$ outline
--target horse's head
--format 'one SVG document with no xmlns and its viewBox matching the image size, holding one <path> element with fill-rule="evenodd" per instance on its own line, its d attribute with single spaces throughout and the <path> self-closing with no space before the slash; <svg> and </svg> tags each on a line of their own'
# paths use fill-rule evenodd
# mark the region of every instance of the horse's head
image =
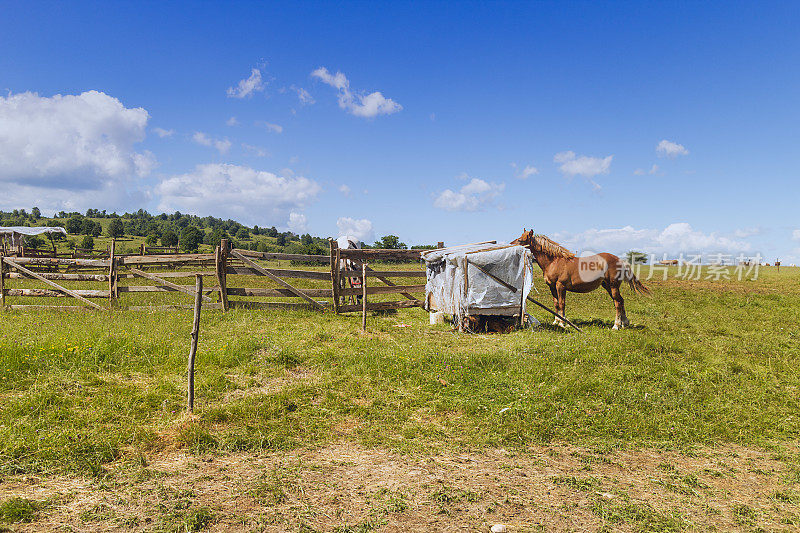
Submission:
<svg viewBox="0 0 800 533">
<path fill-rule="evenodd" d="M 535 234 L 533 230 L 527 230 L 523 229 L 522 235 L 518 238 L 513 240 L 510 244 L 514 244 L 526 246 L 533 246 Z"/>
</svg>

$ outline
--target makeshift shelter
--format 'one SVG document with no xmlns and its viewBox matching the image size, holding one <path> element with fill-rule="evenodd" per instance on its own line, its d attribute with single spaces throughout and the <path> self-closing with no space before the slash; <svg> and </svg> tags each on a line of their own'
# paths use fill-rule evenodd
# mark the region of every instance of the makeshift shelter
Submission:
<svg viewBox="0 0 800 533">
<path fill-rule="evenodd" d="M 63 227 L 37 227 L 15 226 L 9 227 L 0 227 L 0 241 L 2 244 L 2 255 L 15 255 L 20 256 L 24 255 L 25 241 L 24 236 L 35 236 L 45 234 L 51 235 L 58 233 L 68 235 Z"/>
<path fill-rule="evenodd" d="M 460 325 L 465 317 L 477 315 L 516 317 L 520 321 L 525 315 L 526 298 L 532 287 L 533 274 L 531 253 L 527 248 L 518 245 L 473 244 L 426 251 L 421 256 L 426 265 L 427 275 L 425 308 L 430 312 L 441 312 L 453 316 Z"/>
</svg>

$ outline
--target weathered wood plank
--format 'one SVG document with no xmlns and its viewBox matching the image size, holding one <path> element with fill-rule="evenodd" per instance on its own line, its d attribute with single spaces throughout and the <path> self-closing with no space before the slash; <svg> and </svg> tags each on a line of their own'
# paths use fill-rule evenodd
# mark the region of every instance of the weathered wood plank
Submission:
<svg viewBox="0 0 800 533">
<path fill-rule="evenodd" d="M 252 268 L 257 270 L 266 276 L 282 285 L 300 297 L 317 307 L 324 312 L 324 307 L 314 300 L 304 294 L 293 286 L 279 278 L 278 276 L 273 274 L 268 270 L 262 267 L 251 260 L 243 256 L 234 250 L 231 250 L 231 254 L 244 262 Z"/>
<path fill-rule="evenodd" d="M 93 281 L 104 282 L 108 281 L 108 276 L 104 274 L 88 274 L 66 273 L 53 273 L 41 272 L 40 275 L 47 279 L 52 280 L 84 281 Z M 15 272 L 6 273 L 6 278 L 19 279 L 30 279 L 29 276 Z"/>
<path fill-rule="evenodd" d="M 28 304 L 16 304 L 7 306 L 8 309 L 17 310 L 52 310 L 77 311 L 86 310 L 90 308 L 83 306 L 62 306 L 54 305 Z"/>
<path fill-rule="evenodd" d="M 120 257 L 120 264 L 127 265 L 142 265 L 165 264 L 196 263 L 200 262 L 213 264 L 214 260 L 214 254 L 174 254 L 172 255 L 136 256 L 135 255 Z"/>
<path fill-rule="evenodd" d="M 250 301 L 230 300 L 229 304 L 231 308 L 258 309 L 301 309 L 316 310 L 316 307 L 308 303 L 286 302 L 256 302 Z M 320 305 L 326 307 L 331 305 L 329 302 L 316 302 Z"/>
<path fill-rule="evenodd" d="M 415 301 L 401 300 L 396 301 L 367 303 L 367 311 L 389 310 L 406 308 L 421 307 L 420 303 Z M 349 305 L 344 305 L 340 306 L 340 312 L 347 312 L 362 311 L 362 304 L 351 304 Z"/>
<path fill-rule="evenodd" d="M 194 305 L 192 304 L 188 304 L 184 305 L 172 305 L 150 306 L 129 306 L 121 307 L 122 310 L 137 311 L 159 311 L 170 310 L 193 309 Z M 203 309 L 221 310 L 222 308 L 221 304 L 211 302 L 213 303 L 203 303 Z"/>
<path fill-rule="evenodd" d="M 293 254 L 282 253 L 262 252 L 240 249 L 234 249 L 242 255 L 247 257 L 265 260 L 289 260 L 296 261 L 313 262 L 327 264 L 330 260 L 330 256 L 326 255 Z"/>
<path fill-rule="evenodd" d="M 153 274 L 157 275 L 162 278 L 193 278 L 197 275 L 208 276 L 214 276 L 216 271 L 179 271 L 175 272 L 172 272 L 154 272 Z"/>
<path fill-rule="evenodd" d="M 263 269 L 278 277 L 306 279 L 325 280 L 329 280 L 331 275 L 327 272 L 296 270 L 268 268 Z M 258 276 L 263 275 L 261 272 L 252 268 L 233 268 L 229 267 L 227 270 L 227 274 L 238 275 L 254 275 Z"/>
<path fill-rule="evenodd" d="M 270 297 L 296 297 L 296 294 L 288 289 L 282 288 L 253 288 L 227 287 L 227 294 L 231 296 Z M 298 289 L 303 293 L 310 297 L 320 297 L 329 298 L 333 296 L 333 289 Z"/>
<path fill-rule="evenodd" d="M 60 258 L 42 258 L 20 257 L 15 257 L 14 260 L 18 265 L 32 265 L 51 266 L 62 265 L 79 266 L 103 268 L 107 268 L 110 264 L 110 260 L 86 259 Z"/>
<path fill-rule="evenodd" d="M 427 276 L 425 271 L 381 271 L 369 270 L 365 273 L 367 277 L 387 277 L 423 278 Z M 361 278 L 363 272 L 355 270 L 343 270 L 340 272 L 341 276 L 350 277 Z"/>
<path fill-rule="evenodd" d="M 394 260 L 401 261 L 419 261 L 421 256 L 421 250 L 406 250 L 384 249 L 359 249 L 352 248 L 348 249 L 340 249 L 340 255 L 342 259 L 350 259 L 368 261 Z"/>
<path fill-rule="evenodd" d="M 104 308 L 97 304 L 88 300 L 69 289 L 67 289 L 45 278 L 39 274 L 31 271 L 25 268 L 15 261 L 4 257 L 0 259 L 6 263 L 6 264 L 15 268 L 19 271 L 25 274 L 40 280 L 52 287 L 67 294 L 81 301 L 98 310 L 102 310 Z"/>
<path fill-rule="evenodd" d="M 12 289 L 5 289 L 6 296 L 29 297 L 41 297 L 62 298 L 71 296 L 55 290 L 36 288 L 14 288 Z M 108 298 L 110 291 L 104 290 L 73 289 L 73 292 L 85 298 Z"/>
<path fill-rule="evenodd" d="M 368 295 L 381 294 L 408 293 L 415 292 L 424 292 L 426 285 L 422 284 L 421 285 L 391 286 L 373 286 L 368 288 L 367 293 Z M 346 288 L 338 290 L 341 296 L 356 296 L 362 294 L 362 290 L 359 288 Z"/>
<path fill-rule="evenodd" d="M 194 291 L 187 289 L 182 286 L 173 283 L 158 277 L 152 274 L 144 272 L 138 269 L 130 268 L 131 272 L 137 275 L 151 280 L 189 295 L 194 296 Z M 203 299 L 206 301 L 211 302 L 211 298 L 203 295 Z"/>
</svg>

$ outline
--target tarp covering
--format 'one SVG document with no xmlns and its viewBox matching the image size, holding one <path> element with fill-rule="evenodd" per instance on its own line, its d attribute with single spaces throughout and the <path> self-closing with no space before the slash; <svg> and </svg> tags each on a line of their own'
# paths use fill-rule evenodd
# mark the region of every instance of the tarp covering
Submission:
<svg viewBox="0 0 800 533">
<path fill-rule="evenodd" d="M 511 316 L 525 311 L 525 300 L 532 287 L 531 253 L 526 247 L 515 245 L 477 244 L 452 247 L 425 252 L 422 257 L 426 264 L 427 277 L 426 290 L 426 303 L 430 311 L 440 311 L 461 318 L 475 314 Z M 492 277 L 492 276 L 516 288 L 516 293 Z"/>
<path fill-rule="evenodd" d="M 16 233 L 23 235 L 31 236 L 49 233 L 59 233 L 67 235 L 67 233 L 65 229 L 61 227 L 38 227 L 16 226 L 10 227 L 0 227 L 0 235 L 12 235 Z"/>
</svg>

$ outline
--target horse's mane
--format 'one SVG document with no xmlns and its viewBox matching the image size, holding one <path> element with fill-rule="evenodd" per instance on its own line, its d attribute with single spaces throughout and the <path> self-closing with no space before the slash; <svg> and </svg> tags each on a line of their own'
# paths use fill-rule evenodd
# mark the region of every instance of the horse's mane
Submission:
<svg viewBox="0 0 800 533">
<path fill-rule="evenodd" d="M 533 236 L 532 243 L 532 250 L 541 252 L 551 257 L 560 257 L 570 259 L 576 257 L 573 253 L 558 243 L 543 235 L 537 234 Z"/>
</svg>

